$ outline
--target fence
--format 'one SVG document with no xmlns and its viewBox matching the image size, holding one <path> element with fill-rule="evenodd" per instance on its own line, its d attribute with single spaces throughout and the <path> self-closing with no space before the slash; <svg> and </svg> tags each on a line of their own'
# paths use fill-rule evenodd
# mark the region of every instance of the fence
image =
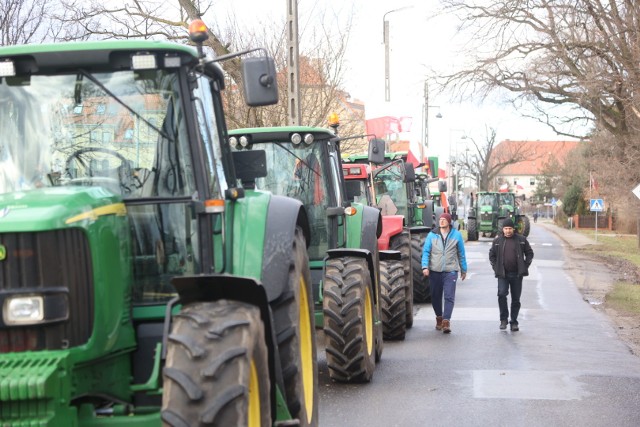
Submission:
<svg viewBox="0 0 640 427">
<path fill-rule="evenodd" d="M 593 215 L 573 215 L 573 227 L 577 229 L 596 229 L 596 214 Z M 614 220 L 612 215 L 600 214 L 602 215 L 597 215 L 597 228 L 600 229 L 614 230 Z"/>
</svg>

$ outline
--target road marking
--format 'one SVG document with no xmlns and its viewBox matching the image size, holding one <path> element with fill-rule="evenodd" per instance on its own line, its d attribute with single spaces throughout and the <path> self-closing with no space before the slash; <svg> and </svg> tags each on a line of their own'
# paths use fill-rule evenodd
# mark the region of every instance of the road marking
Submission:
<svg viewBox="0 0 640 427">
<path fill-rule="evenodd" d="M 575 377 L 563 372 L 533 371 L 499 370 L 472 370 L 474 398 L 522 399 L 533 400 L 580 400 L 589 394 L 583 388 L 583 384 L 577 381 Z"/>
</svg>

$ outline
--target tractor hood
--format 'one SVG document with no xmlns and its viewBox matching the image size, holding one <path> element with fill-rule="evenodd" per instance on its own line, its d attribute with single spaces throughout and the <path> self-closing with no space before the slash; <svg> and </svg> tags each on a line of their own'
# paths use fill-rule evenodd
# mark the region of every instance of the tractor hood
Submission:
<svg viewBox="0 0 640 427">
<path fill-rule="evenodd" d="M 0 194 L 0 232 L 40 231 L 65 228 L 79 221 L 94 220 L 103 215 L 122 215 L 126 213 L 126 209 L 120 197 L 101 187 L 52 187 L 20 192 Z"/>
</svg>

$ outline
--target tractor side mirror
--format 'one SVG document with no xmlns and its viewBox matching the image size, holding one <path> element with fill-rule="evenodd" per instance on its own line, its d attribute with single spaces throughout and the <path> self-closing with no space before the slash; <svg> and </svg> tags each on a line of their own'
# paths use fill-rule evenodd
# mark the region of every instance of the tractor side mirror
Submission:
<svg viewBox="0 0 640 427">
<path fill-rule="evenodd" d="M 268 57 L 250 57 L 243 59 L 242 64 L 243 87 L 246 103 L 250 106 L 262 106 L 275 104 L 279 101 L 278 97 L 278 93 L 275 64 L 272 58 Z"/>
<path fill-rule="evenodd" d="M 423 225 L 428 228 L 432 229 L 434 225 L 434 220 L 433 201 L 431 200 L 427 200 L 424 202 L 425 206 L 425 207 L 422 211 L 422 217 Z"/>
<path fill-rule="evenodd" d="M 415 171 L 412 163 L 404 163 L 405 171 L 405 175 L 404 182 L 414 182 L 416 178 L 415 173 Z"/>
<path fill-rule="evenodd" d="M 447 192 L 447 184 L 445 180 L 440 180 L 438 183 L 438 191 L 441 193 Z"/>
<path fill-rule="evenodd" d="M 256 179 L 262 177 L 266 177 L 268 173 L 266 161 L 266 152 L 263 150 L 243 150 L 232 152 L 234 166 L 237 178 L 240 179 L 243 184 L 253 185 Z"/>
<path fill-rule="evenodd" d="M 375 138 L 369 141 L 368 162 L 375 164 L 381 164 L 385 162 L 385 141 L 381 139 Z"/>
</svg>

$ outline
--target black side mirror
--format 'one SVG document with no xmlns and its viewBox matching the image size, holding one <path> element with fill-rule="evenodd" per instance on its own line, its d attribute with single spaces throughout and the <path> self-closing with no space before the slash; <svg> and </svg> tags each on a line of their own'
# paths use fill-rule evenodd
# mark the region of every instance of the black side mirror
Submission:
<svg viewBox="0 0 640 427">
<path fill-rule="evenodd" d="M 445 180 L 440 180 L 438 183 L 438 188 L 439 192 L 444 193 L 442 192 L 447 192 L 447 184 Z"/>
<path fill-rule="evenodd" d="M 416 178 L 415 177 L 415 171 L 413 167 L 413 164 L 409 163 L 404 163 L 405 171 L 405 177 L 404 182 L 414 182 Z"/>
<path fill-rule="evenodd" d="M 375 138 L 369 141 L 368 162 L 375 164 L 381 164 L 385 162 L 385 141 L 381 139 Z"/>
<path fill-rule="evenodd" d="M 272 58 L 268 57 L 251 57 L 243 59 L 242 63 L 243 87 L 246 103 L 250 106 L 257 106 L 272 105 L 278 103 L 278 93 L 275 64 Z"/>
<path fill-rule="evenodd" d="M 263 150 L 244 150 L 240 151 L 234 151 L 232 154 L 236 176 L 244 184 L 253 184 L 256 178 L 265 177 L 269 174 L 268 173 L 266 162 L 266 152 Z"/>
</svg>

